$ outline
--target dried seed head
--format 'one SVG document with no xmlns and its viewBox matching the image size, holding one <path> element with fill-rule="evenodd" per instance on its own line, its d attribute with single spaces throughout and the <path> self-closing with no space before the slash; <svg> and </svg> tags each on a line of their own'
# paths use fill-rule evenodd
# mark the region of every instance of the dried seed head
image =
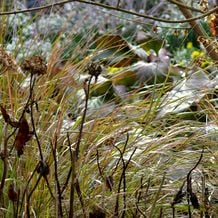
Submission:
<svg viewBox="0 0 218 218">
<path fill-rule="evenodd" d="M 89 75 L 90 75 L 95 77 L 95 81 L 97 81 L 99 75 L 101 74 L 102 70 L 101 66 L 94 63 L 91 63 L 87 68 Z"/>
<path fill-rule="evenodd" d="M 12 55 L 8 54 L 2 46 L 0 46 L 0 65 L 2 65 L 2 68 L 8 70 L 12 70 L 17 72 L 21 72 L 21 70 L 19 66 L 17 65 L 16 61 Z"/>
<path fill-rule="evenodd" d="M 94 206 L 93 210 L 91 210 L 93 211 L 89 213 L 89 218 L 105 218 L 106 217 L 106 213 L 103 208 L 97 207 L 99 206 Z"/>
<path fill-rule="evenodd" d="M 172 203 L 170 204 L 173 206 L 176 204 L 181 203 L 183 199 L 186 194 L 186 193 L 181 190 L 183 189 L 180 189 L 175 196 Z"/>
<path fill-rule="evenodd" d="M 18 199 L 18 195 L 16 191 L 15 190 L 14 184 L 13 183 L 9 185 L 8 192 L 8 197 L 12 202 L 16 202 Z"/>
<path fill-rule="evenodd" d="M 49 173 L 49 166 L 45 161 L 41 161 L 40 160 L 39 165 L 37 169 L 37 174 L 38 172 L 41 176 L 46 177 Z"/>
<path fill-rule="evenodd" d="M 35 74 L 40 75 L 46 74 L 47 70 L 47 66 L 43 58 L 39 56 L 34 56 L 30 57 L 23 62 L 22 66 L 21 66 L 24 71 L 27 71 L 31 73 L 31 74 Z"/>
<path fill-rule="evenodd" d="M 192 192 L 190 194 L 190 200 L 192 204 L 192 205 L 195 209 L 199 209 L 200 207 L 198 199 L 196 194 Z"/>
</svg>

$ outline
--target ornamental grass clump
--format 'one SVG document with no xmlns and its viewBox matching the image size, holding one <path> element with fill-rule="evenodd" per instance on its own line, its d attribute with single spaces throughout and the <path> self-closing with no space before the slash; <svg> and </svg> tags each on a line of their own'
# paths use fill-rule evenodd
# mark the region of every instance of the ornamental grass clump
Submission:
<svg viewBox="0 0 218 218">
<path fill-rule="evenodd" d="M 163 80 L 157 81 L 155 74 L 149 82 L 145 79 L 142 83 L 128 83 L 122 99 L 115 91 L 115 78 L 124 75 L 134 74 L 134 66 L 139 62 L 145 65 L 158 60 L 158 52 L 165 44 L 161 40 L 160 47 L 155 38 L 154 50 L 143 49 L 148 42 L 134 46 L 135 41 L 128 40 L 117 34 L 117 29 L 100 36 L 92 28 L 84 35 L 79 37 L 78 34 L 60 35 L 52 44 L 53 48 L 49 56 L 44 56 L 40 53 L 30 56 L 23 50 L 18 49 L 14 54 L 25 53 L 22 60 L 15 62 L 15 58 L 2 49 L 0 82 L 1 112 L 0 132 L 1 136 L 0 169 L 0 217 L 175 217 L 185 217 L 216 216 L 217 212 L 217 150 L 218 130 L 217 97 L 216 63 L 210 60 L 214 68 L 207 69 L 193 63 L 182 67 L 169 60 Z"/>
</svg>

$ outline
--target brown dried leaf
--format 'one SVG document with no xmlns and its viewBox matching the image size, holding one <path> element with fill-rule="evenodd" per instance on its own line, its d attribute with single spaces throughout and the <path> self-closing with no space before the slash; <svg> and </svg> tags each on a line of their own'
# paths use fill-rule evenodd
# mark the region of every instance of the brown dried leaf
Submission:
<svg viewBox="0 0 218 218">
<path fill-rule="evenodd" d="M 19 156 L 23 154 L 24 145 L 31 139 L 32 135 L 29 130 L 29 126 L 27 121 L 25 117 L 24 116 L 21 120 L 19 125 L 19 129 L 15 139 L 15 147 L 17 151 L 18 155 Z"/>
<path fill-rule="evenodd" d="M 195 193 L 191 192 L 190 195 L 190 200 L 192 204 L 192 205 L 195 209 L 199 209 L 200 207 L 198 199 Z"/>
<path fill-rule="evenodd" d="M 172 205 L 174 205 L 182 202 L 183 199 L 186 194 L 186 193 L 181 190 L 183 189 L 179 190 L 173 200 Z"/>
<path fill-rule="evenodd" d="M 10 117 L 5 109 L 2 105 L 0 105 L 0 109 L 4 120 L 7 124 L 8 123 L 10 122 Z"/>
<path fill-rule="evenodd" d="M 19 125 L 19 123 L 15 121 L 12 121 L 10 117 L 4 107 L 0 105 L 0 108 L 4 121 L 9 124 L 13 127 L 18 127 Z"/>
</svg>

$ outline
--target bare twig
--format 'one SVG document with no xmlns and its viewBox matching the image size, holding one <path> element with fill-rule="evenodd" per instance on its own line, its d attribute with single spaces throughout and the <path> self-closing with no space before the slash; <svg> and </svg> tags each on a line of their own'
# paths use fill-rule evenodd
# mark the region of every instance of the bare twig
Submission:
<svg viewBox="0 0 218 218">
<path fill-rule="evenodd" d="M 127 162 L 128 163 L 125 163 L 124 158 L 124 154 L 126 150 L 126 147 L 128 143 L 129 139 L 129 134 L 127 134 L 127 138 L 122 152 L 118 147 L 114 145 L 114 147 L 118 150 L 120 154 L 120 158 L 122 161 L 123 165 L 122 172 L 119 182 L 116 201 L 115 207 L 114 214 L 116 217 L 119 215 L 119 196 L 121 188 L 121 185 L 123 181 L 123 205 L 124 203 L 122 217 L 125 217 L 126 205 L 126 193 L 125 195 L 126 189 L 126 170 L 136 150 L 136 148 L 134 149 Z"/>
<path fill-rule="evenodd" d="M 123 164 L 122 173 L 120 177 L 118 187 L 116 201 L 114 213 L 115 217 L 118 217 L 119 215 L 119 201 L 121 186 L 124 174 L 123 176 L 124 173 L 125 175 L 125 162 L 123 156 L 125 152 L 127 144 L 128 144 L 129 136 L 127 133 L 127 138 L 125 143 L 124 146 L 123 151 L 119 150 L 121 149 L 115 145 L 113 146 L 119 151 L 120 155 L 120 160 L 121 160 Z"/>
<path fill-rule="evenodd" d="M 41 7 L 37 7 L 29 9 L 21 10 L 17 10 L 6 12 L 1 12 L 0 15 L 8 15 L 12 14 L 25 13 L 29 12 L 38 11 L 54 7 L 54 6 L 63 5 L 67 3 L 74 2 L 78 2 L 86 4 L 88 4 L 101 7 L 110 10 L 118 11 L 129 14 L 144 18 L 153 20 L 161 22 L 170 23 L 186 23 L 192 21 L 201 19 L 213 13 L 218 10 L 218 6 L 206 12 L 201 15 L 190 18 L 183 20 L 172 20 L 164 19 L 147 15 L 146 15 L 132 11 L 123 9 L 119 7 L 110 6 L 105 4 L 100 3 L 91 1 L 79 0 L 70 0 L 66 1 L 62 1 L 46 5 Z"/>
</svg>

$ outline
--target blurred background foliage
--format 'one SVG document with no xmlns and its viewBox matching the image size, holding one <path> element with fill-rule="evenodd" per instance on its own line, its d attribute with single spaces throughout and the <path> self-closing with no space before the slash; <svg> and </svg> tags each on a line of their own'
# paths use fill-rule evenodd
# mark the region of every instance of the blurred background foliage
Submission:
<svg viewBox="0 0 218 218">
<path fill-rule="evenodd" d="M 170 52 L 175 53 L 177 48 L 185 50 L 187 42 L 192 42 L 193 46 L 199 49 L 199 43 L 197 42 L 195 32 L 186 24 L 174 24 L 162 23 L 160 24 L 155 21 L 140 18 L 132 15 L 126 14 L 116 11 L 109 11 L 105 9 L 75 2 L 54 7 L 41 11 L 5 16 L 0 17 L 4 24 L 1 28 L 1 35 L 5 35 L 1 38 L 2 44 L 6 44 L 8 51 L 17 51 L 19 48 L 19 54 L 17 54 L 17 59 L 21 59 L 33 53 L 41 53 L 47 57 L 52 48 L 52 44 L 57 38 L 62 31 L 62 42 L 65 38 L 69 46 L 65 52 L 63 58 L 69 57 L 74 47 L 85 35 L 89 36 L 90 31 L 97 36 L 109 31 L 114 34 L 119 34 L 133 44 L 140 44 L 151 38 L 164 40 Z M 144 0 L 146 1 L 120 0 L 120 7 L 125 9 L 137 11 L 137 12 L 168 19 L 182 19 L 183 17 L 176 8 L 177 7 L 164 1 L 156 1 Z M 33 0 L 19 1 L 7 1 L 1 0 L 1 11 L 4 11 L 29 8 L 53 3 L 54 1 Z M 117 0 L 112 1 L 95 1 L 101 3 L 116 6 Z M 210 33 L 208 23 L 205 19 L 202 24 L 207 32 Z M 156 43 L 153 43 L 153 49 L 157 51 L 159 49 L 154 47 Z M 69 42 L 69 34 L 71 34 L 72 41 Z M 193 1 L 194 6 L 197 1 Z M 186 53 L 184 50 L 181 54 Z M 187 58 L 186 54 L 183 58 Z"/>
</svg>

